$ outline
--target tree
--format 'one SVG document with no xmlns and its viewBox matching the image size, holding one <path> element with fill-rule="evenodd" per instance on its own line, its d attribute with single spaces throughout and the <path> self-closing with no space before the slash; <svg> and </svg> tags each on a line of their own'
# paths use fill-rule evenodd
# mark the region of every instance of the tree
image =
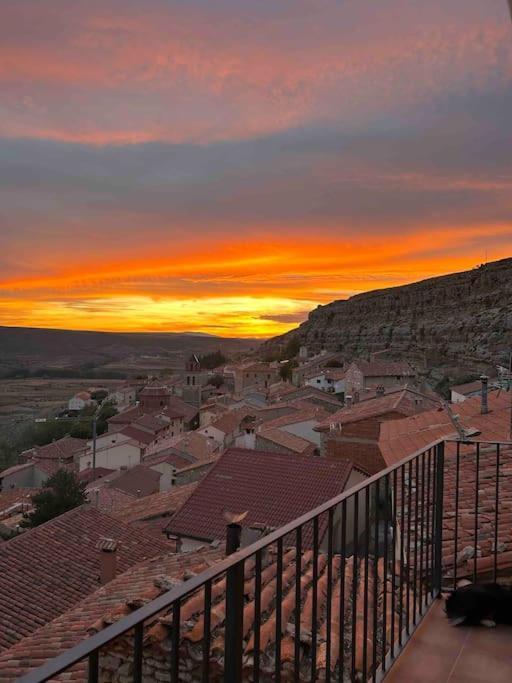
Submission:
<svg viewBox="0 0 512 683">
<path fill-rule="evenodd" d="M 299 352 L 301 344 L 299 337 L 292 337 L 287 343 L 282 352 L 281 356 L 281 360 L 290 360 L 296 356 Z"/>
<path fill-rule="evenodd" d="M 282 364 L 279 371 L 280 376 L 283 381 L 290 381 L 292 377 L 292 370 L 298 366 L 298 363 L 295 359 L 290 361 Z"/>
<path fill-rule="evenodd" d="M 33 528 L 85 503 L 87 499 L 85 492 L 85 482 L 80 483 L 74 473 L 61 469 L 43 483 L 43 490 L 31 497 L 35 509 L 22 521 L 22 526 Z"/>
<path fill-rule="evenodd" d="M 205 369 L 213 369 L 222 365 L 226 363 L 227 359 L 220 350 L 214 352 L 203 355 L 201 355 L 199 359 L 201 367 Z"/>
<path fill-rule="evenodd" d="M 108 391 L 104 389 L 100 389 L 96 390 L 91 393 L 91 398 L 96 401 L 99 402 L 105 399 L 108 395 Z"/>
<path fill-rule="evenodd" d="M 215 387 L 217 390 L 221 387 L 224 382 L 224 380 L 222 376 L 218 374 L 216 374 L 209 379 L 208 384 Z"/>
</svg>

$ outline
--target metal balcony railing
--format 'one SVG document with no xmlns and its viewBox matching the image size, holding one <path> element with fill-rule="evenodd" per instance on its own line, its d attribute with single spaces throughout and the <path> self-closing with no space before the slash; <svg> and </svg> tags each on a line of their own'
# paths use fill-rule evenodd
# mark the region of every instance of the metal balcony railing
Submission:
<svg viewBox="0 0 512 683">
<path fill-rule="evenodd" d="M 479 541 L 491 550 L 493 577 L 497 575 L 500 544 L 499 500 L 503 476 L 503 444 L 439 441 L 388 468 L 184 582 L 18 680 L 22 683 L 37 683 L 52 679 L 86 660 L 88 682 L 162 680 L 177 681 L 332 681 L 381 680 L 440 591 L 442 582 L 455 583 L 462 575 L 478 575 Z M 154 674 L 155 656 L 147 632 L 156 623 L 165 625 L 167 641 L 158 676 Z M 481 467 L 485 467 L 485 514 L 494 529 L 479 540 L 479 499 L 482 493 Z M 468 486 L 474 515 L 468 525 Z M 475 554 L 467 551 L 469 537 Z M 112 660 L 123 665 L 112 669 Z"/>
</svg>

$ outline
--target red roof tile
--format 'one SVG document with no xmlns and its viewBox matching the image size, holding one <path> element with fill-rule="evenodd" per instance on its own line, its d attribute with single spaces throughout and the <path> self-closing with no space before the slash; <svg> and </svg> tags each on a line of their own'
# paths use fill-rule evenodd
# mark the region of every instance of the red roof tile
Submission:
<svg viewBox="0 0 512 683">
<path fill-rule="evenodd" d="M 168 517 L 175 513 L 184 503 L 190 496 L 197 486 L 197 482 L 175 487 L 166 492 L 159 492 L 144 498 L 137 498 L 119 507 L 111 515 L 127 523 L 159 517 Z"/>
<path fill-rule="evenodd" d="M 34 529 L 28 530 L 0 545 L 0 648 L 7 648 L 71 607 L 98 586 L 99 568 L 99 556 L 96 545 L 100 537 L 109 537 L 119 541 L 117 560 L 119 570 L 124 571 L 134 564 L 166 550 L 168 544 L 133 528 L 89 506 L 80 506 Z"/>
<path fill-rule="evenodd" d="M 165 591 L 170 582 L 184 580 L 186 572 L 200 572 L 221 557 L 220 550 L 206 548 L 199 551 L 181 554 L 165 554 L 145 561 L 129 569 L 109 583 L 89 595 L 75 606 L 5 651 L 0 656 L 0 680 L 5 682 L 14 680 L 75 645 L 88 636 L 93 628 L 100 629 L 107 625 L 103 619 L 115 611 L 116 619 L 133 611 L 145 602 L 156 597 Z M 85 683 L 86 678 L 86 663 L 81 663 L 55 680 Z"/>
<path fill-rule="evenodd" d="M 312 455 L 315 451 L 317 447 L 314 443 L 282 429 L 262 429 L 257 432 L 257 439 L 260 438 L 297 453 L 308 455 Z"/>
<path fill-rule="evenodd" d="M 319 425 L 318 429 L 329 430 L 332 425 L 337 426 L 356 422 L 370 418 L 377 418 L 388 413 L 399 413 L 405 416 L 414 414 L 435 406 L 437 401 L 426 395 L 406 386 L 405 388 L 353 404 L 351 407 L 345 407 L 324 419 Z"/>
<path fill-rule="evenodd" d="M 351 463 L 339 463 L 320 458 L 297 455 L 291 457 L 285 454 L 239 449 L 230 449 L 221 456 L 215 465 L 202 480 L 189 499 L 168 525 L 169 532 L 176 535 L 208 540 L 224 539 L 226 525 L 222 512 L 224 508 L 236 512 L 249 511 L 244 523 L 248 525 L 259 523 L 269 527 L 279 527 L 342 492 L 346 486 L 352 467 Z"/>
<path fill-rule="evenodd" d="M 472 437 L 473 440 L 489 441 L 496 440 L 508 440 L 510 436 L 510 417 L 512 394 L 502 391 L 489 393 L 488 399 L 489 412 L 481 415 L 481 397 L 477 396 L 467 399 L 462 403 L 424 412 L 404 419 L 385 422 L 381 426 L 379 445 L 383 457 L 387 465 L 394 464 L 403 458 L 441 438 L 456 437 L 458 433 L 454 416 L 458 416 L 458 425 L 470 432 L 476 430 L 480 433 Z"/>
</svg>

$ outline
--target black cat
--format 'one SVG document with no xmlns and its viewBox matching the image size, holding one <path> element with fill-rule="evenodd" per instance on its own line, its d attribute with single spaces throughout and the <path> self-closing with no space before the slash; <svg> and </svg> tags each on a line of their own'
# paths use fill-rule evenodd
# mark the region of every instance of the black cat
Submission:
<svg viewBox="0 0 512 683">
<path fill-rule="evenodd" d="M 445 612 L 452 625 L 481 625 L 489 627 L 493 627 L 499 624 L 507 624 L 512 625 L 512 589 L 494 583 L 476 584 L 469 583 L 459 587 L 446 598 Z"/>
</svg>

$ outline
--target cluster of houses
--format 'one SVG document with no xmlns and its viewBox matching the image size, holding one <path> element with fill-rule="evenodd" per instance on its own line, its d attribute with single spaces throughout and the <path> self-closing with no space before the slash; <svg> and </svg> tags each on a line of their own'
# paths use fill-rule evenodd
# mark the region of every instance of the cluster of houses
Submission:
<svg viewBox="0 0 512 683">
<path fill-rule="evenodd" d="M 93 440 L 65 438 L 23 452 L 19 463 L 0 473 L 0 531 L 5 539 L 0 549 L 0 680 L 13 680 L 108 623 L 111 609 L 122 608 L 152 591 L 156 597 L 166 585 L 182 579 L 185 574 L 209 566 L 223 556 L 227 511 L 245 514 L 240 542 L 245 546 L 442 437 L 510 441 L 510 393 L 487 379 L 453 388 L 451 403 L 420 382 L 414 368 L 407 361 L 345 359 L 341 353 L 323 353 L 310 359 L 303 349 L 288 381 L 283 381 L 282 363 L 250 360 L 209 370 L 202 369 L 199 359 L 193 355 L 181 374 L 167 381 L 151 380 L 142 386 L 123 384 L 107 396 L 119 411 L 108 420 L 108 430 Z M 73 472 L 85 484 L 89 502 L 34 529 L 21 531 L 19 524 L 31 506 L 31 496 L 60 468 Z M 72 398 L 68 409 L 81 410 L 92 398 L 85 391 Z M 504 559 L 512 553 L 512 536 L 502 549 Z M 505 487 L 512 502 L 512 477 Z M 28 553 L 34 561 L 26 564 Z"/>
</svg>

